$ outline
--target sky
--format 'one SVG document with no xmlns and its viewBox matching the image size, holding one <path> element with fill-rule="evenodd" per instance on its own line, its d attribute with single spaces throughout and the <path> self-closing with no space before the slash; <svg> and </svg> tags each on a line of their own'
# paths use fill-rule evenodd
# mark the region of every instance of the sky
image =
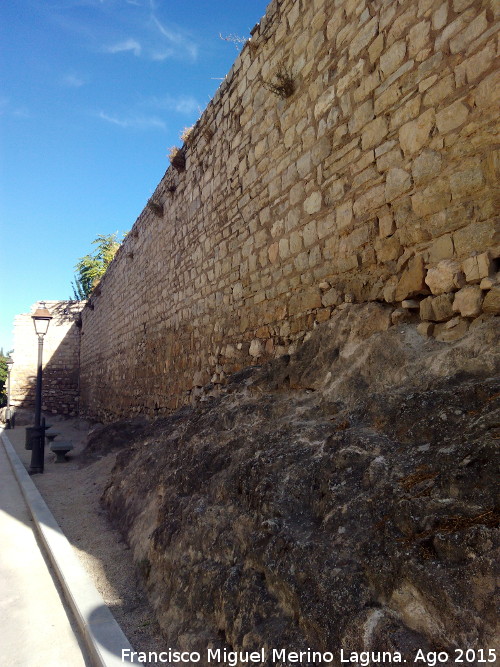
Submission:
<svg viewBox="0 0 500 667">
<path fill-rule="evenodd" d="M 40 300 L 73 299 L 72 283 L 76 261 L 93 250 L 92 242 L 98 235 L 129 231 L 169 166 L 167 155 L 169 147 L 182 144 L 178 135 L 198 119 L 237 57 L 240 45 L 220 37 L 247 38 L 264 13 L 269 0 L 8 0 L 0 3 L 0 347 L 6 352 L 12 349 L 12 324 L 16 314 L 29 312 L 31 305 Z"/>
</svg>

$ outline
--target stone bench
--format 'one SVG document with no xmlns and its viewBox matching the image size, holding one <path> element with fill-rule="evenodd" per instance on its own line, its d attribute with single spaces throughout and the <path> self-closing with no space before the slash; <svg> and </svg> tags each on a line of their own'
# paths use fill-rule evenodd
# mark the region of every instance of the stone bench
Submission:
<svg viewBox="0 0 500 667">
<path fill-rule="evenodd" d="M 51 450 L 56 456 L 56 463 L 66 462 L 66 454 L 74 448 L 73 444 L 68 441 L 53 441 L 50 445 Z"/>
<path fill-rule="evenodd" d="M 48 446 L 49 445 L 50 446 L 55 439 L 56 437 L 60 435 L 60 432 L 51 430 L 49 431 L 46 430 L 45 435 L 46 441 Z"/>
</svg>

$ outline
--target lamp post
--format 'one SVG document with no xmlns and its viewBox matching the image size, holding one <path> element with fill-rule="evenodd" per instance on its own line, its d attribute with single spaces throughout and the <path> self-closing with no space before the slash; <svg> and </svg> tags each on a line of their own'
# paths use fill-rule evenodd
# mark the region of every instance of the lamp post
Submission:
<svg viewBox="0 0 500 667">
<path fill-rule="evenodd" d="M 6 418 L 6 428 L 9 429 L 14 427 L 13 420 L 11 419 L 10 400 L 10 391 L 11 371 L 14 362 L 10 356 L 6 358 L 7 372 L 7 402 L 5 420 Z"/>
<path fill-rule="evenodd" d="M 45 429 L 41 422 L 42 390 L 42 371 L 43 341 L 44 337 L 47 332 L 52 316 L 46 307 L 45 302 L 41 301 L 40 305 L 32 316 L 36 333 L 38 337 L 38 356 L 37 375 L 35 405 L 35 421 L 32 439 L 32 454 L 29 474 L 43 473 L 44 467 L 44 451 Z"/>
</svg>

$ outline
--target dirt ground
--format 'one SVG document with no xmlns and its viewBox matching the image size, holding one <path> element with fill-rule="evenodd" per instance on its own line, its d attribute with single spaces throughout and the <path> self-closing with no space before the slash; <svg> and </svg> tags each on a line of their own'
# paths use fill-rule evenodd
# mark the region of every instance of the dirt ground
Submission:
<svg viewBox="0 0 500 667">
<path fill-rule="evenodd" d="M 165 644 L 160 635 L 153 611 L 147 599 L 147 595 L 134 567 L 130 550 L 118 531 L 111 526 L 100 504 L 100 498 L 113 465 L 116 454 L 110 454 L 89 464 L 82 455 L 89 426 L 84 420 L 71 419 L 54 416 L 47 420 L 59 434 L 58 440 L 70 440 L 74 446 L 65 463 L 55 463 L 55 456 L 46 446 L 45 455 L 45 469 L 43 474 L 34 475 L 32 479 L 98 590 L 132 645 L 136 651 L 165 651 Z M 16 427 L 5 432 L 23 463 L 28 469 L 31 458 L 31 451 L 25 449 L 25 426 L 18 421 Z"/>
</svg>

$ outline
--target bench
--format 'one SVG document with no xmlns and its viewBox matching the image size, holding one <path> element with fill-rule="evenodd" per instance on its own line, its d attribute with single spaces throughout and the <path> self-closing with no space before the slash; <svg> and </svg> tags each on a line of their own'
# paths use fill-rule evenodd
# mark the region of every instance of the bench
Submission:
<svg viewBox="0 0 500 667">
<path fill-rule="evenodd" d="M 48 446 L 50 446 L 55 439 L 56 437 L 60 435 L 60 432 L 55 431 L 51 430 L 50 431 L 46 430 L 45 435 L 46 441 Z"/>
<path fill-rule="evenodd" d="M 66 454 L 74 448 L 73 444 L 68 441 L 54 441 L 50 445 L 50 449 L 56 456 L 56 463 L 66 462 Z"/>
</svg>

